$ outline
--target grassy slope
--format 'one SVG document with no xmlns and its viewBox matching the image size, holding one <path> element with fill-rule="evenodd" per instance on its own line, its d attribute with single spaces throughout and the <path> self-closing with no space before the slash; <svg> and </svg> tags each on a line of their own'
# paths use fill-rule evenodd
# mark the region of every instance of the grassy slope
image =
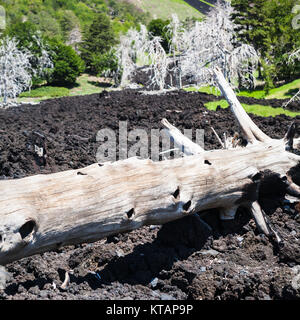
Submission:
<svg viewBox="0 0 300 320">
<path fill-rule="evenodd" d="M 62 87 L 43 86 L 23 93 L 19 96 L 18 101 L 23 102 L 37 102 L 51 98 L 69 96 L 87 95 L 90 94 L 99 93 L 103 90 L 108 88 L 109 84 L 101 82 L 96 78 L 92 76 L 86 75 L 88 74 L 83 74 L 78 78 L 75 86 L 69 89 Z"/>
<path fill-rule="evenodd" d="M 277 88 L 272 89 L 268 95 L 265 95 L 265 92 L 262 90 L 257 90 L 252 92 L 246 91 L 241 91 L 236 95 L 241 96 L 251 97 L 259 99 L 287 99 L 293 96 L 293 95 L 300 87 L 300 79 L 299 79 L 292 82 Z M 279 108 L 273 108 L 268 106 L 256 105 L 250 105 L 242 104 L 246 111 L 253 114 L 261 116 L 275 116 L 281 114 L 285 114 L 289 116 L 294 117 L 300 114 L 300 112 L 293 112 Z M 197 91 L 217 95 L 215 96 L 220 96 L 220 91 L 211 87 L 202 87 L 198 89 L 192 87 L 185 90 L 190 91 Z M 228 104 L 225 100 L 221 100 L 208 103 L 204 106 L 211 110 L 215 110 L 219 104 L 222 108 L 227 108 Z"/>
<path fill-rule="evenodd" d="M 284 85 L 277 88 L 271 89 L 268 95 L 267 96 L 263 90 L 256 90 L 251 92 L 249 91 L 241 91 L 237 93 L 238 96 L 253 97 L 251 98 L 262 99 L 287 99 L 292 97 L 300 88 L 300 79 L 298 79 L 294 81 Z M 185 90 L 190 91 L 197 91 L 212 94 L 218 96 L 220 95 L 219 91 L 213 88 L 206 86 L 208 87 L 202 87 L 198 89 L 193 87 L 188 88 Z"/>
<path fill-rule="evenodd" d="M 300 115 L 300 112 L 294 112 L 280 108 L 273 108 L 269 106 L 256 105 L 252 105 L 242 104 L 242 105 L 247 113 L 255 114 L 256 115 L 265 117 L 272 116 L 274 117 L 281 114 L 284 114 L 291 117 L 296 117 L 294 116 Z M 229 107 L 229 105 L 226 100 L 221 100 L 219 101 L 215 101 L 207 103 L 204 105 L 210 110 L 216 110 L 217 106 L 221 106 L 221 108 L 225 108 Z"/>
<path fill-rule="evenodd" d="M 159 18 L 166 19 L 171 17 L 172 13 L 176 13 L 180 19 L 184 19 L 190 17 L 201 18 L 203 15 L 199 11 L 192 7 L 183 0 L 131 0 L 134 4 L 144 10 L 149 12 L 153 17 Z"/>
<path fill-rule="evenodd" d="M 262 90 L 257 90 L 252 92 L 246 91 L 241 91 L 238 95 L 242 96 L 251 97 L 259 99 L 287 99 L 293 96 L 300 88 L 300 79 L 298 79 L 294 81 L 284 85 L 277 88 L 271 89 L 268 95 L 265 95 L 265 92 Z"/>
</svg>

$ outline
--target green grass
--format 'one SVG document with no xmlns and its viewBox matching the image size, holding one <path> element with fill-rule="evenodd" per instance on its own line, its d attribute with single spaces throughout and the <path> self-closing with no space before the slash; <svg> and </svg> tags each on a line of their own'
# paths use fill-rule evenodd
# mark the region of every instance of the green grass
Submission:
<svg viewBox="0 0 300 320">
<path fill-rule="evenodd" d="M 259 99 L 287 99 L 292 97 L 300 88 L 300 79 L 298 79 L 294 81 L 276 88 L 271 89 L 268 95 L 267 96 L 264 90 L 263 90 L 245 91 L 247 90 L 240 91 L 236 93 L 238 97 L 239 96 L 249 97 Z M 220 96 L 220 92 L 219 90 L 209 86 L 205 86 L 199 88 L 191 87 L 184 89 L 187 91 L 194 91 L 212 94 L 216 96 Z"/>
<path fill-rule="evenodd" d="M 263 90 L 247 91 L 241 91 L 236 95 L 240 96 L 251 97 L 258 99 L 287 99 L 293 96 L 295 92 L 299 90 L 300 88 L 300 79 L 298 79 L 294 81 L 276 88 L 271 89 L 268 95 L 267 96 Z"/>
<path fill-rule="evenodd" d="M 199 18 L 203 17 L 203 14 L 202 14 L 183 0 L 142 0 L 138 1 L 132 1 L 143 10 L 148 12 L 154 17 L 165 19 L 171 18 L 172 13 L 176 13 L 181 21 L 188 17 L 192 17 Z"/>
<path fill-rule="evenodd" d="M 300 112 L 294 112 L 280 108 L 273 108 L 269 106 L 257 105 L 252 105 L 242 104 L 242 105 L 247 113 L 249 113 L 260 116 L 265 117 L 271 116 L 274 117 L 281 114 L 284 114 L 291 117 L 295 117 L 300 114 Z M 215 111 L 218 105 L 222 108 L 226 108 L 230 107 L 226 100 L 221 100 L 219 101 L 215 101 L 206 103 L 205 106 L 207 109 Z"/>
<path fill-rule="evenodd" d="M 300 79 L 297 79 L 297 80 L 282 86 L 278 88 L 271 89 L 269 94 L 267 97 L 267 99 L 275 99 L 273 98 L 280 99 L 286 99 L 292 97 L 300 88 Z"/>
<path fill-rule="evenodd" d="M 48 98 L 59 97 L 67 96 L 70 94 L 69 89 L 63 87 L 44 86 L 25 92 L 21 93 L 19 97 L 22 98 L 35 98 L 50 97 Z"/>
<path fill-rule="evenodd" d="M 77 86 L 75 86 L 70 90 L 70 94 L 71 96 L 84 95 L 99 93 L 105 89 L 107 90 L 111 85 L 107 83 L 100 82 L 96 77 L 92 77 L 86 74 L 82 74 L 77 80 Z"/>
<path fill-rule="evenodd" d="M 17 100 L 20 102 L 37 102 L 48 99 L 69 96 L 87 95 L 90 94 L 99 93 L 105 89 L 108 90 L 111 84 L 101 82 L 98 78 L 90 76 L 86 74 L 82 74 L 77 80 L 76 84 L 71 88 L 60 87 L 46 86 L 42 86 L 33 90 L 21 93 Z"/>
<path fill-rule="evenodd" d="M 237 92 L 236 93 L 237 96 L 241 96 L 254 98 L 259 99 L 288 99 L 292 97 L 300 88 L 300 79 L 298 79 L 291 82 L 290 83 L 280 86 L 281 87 L 271 89 L 268 95 L 267 96 L 264 90 L 245 91 L 245 90 Z M 204 86 L 199 88 L 197 87 L 192 87 L 184 88 L 184 90 L 189 91 L 195 91 L 205 93 L 212 94 L 218 97 L 221 95 L 219 89 L 209 86 Z"/>
<path fill-rule="evenodd" d="M 192 92 L 199 92 L 203 93 L 212 94 L 218 97 L 219 95 L 220 97 L 220 92 L 217 88 L 209 86 L 204 86 L 199 88 L 193 87 L 189 87 L 184 89 L 185 91 Z"/>
</svg>

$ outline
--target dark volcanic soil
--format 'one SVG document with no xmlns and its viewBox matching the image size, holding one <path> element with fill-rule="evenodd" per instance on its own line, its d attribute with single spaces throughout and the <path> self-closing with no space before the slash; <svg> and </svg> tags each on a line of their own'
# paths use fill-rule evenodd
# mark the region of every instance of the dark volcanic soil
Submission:
<svg viewBox="0 0 300 320">
<path fill-rule="evenodd" d="M 132 82 L 137 84 L 142 85 L 144 90 L 157 90 L 159 89 L 157 85 L 151 83 L 150 79 L 151 73 L 146 67 L 140 67 L 133 76 L 131 80 Z M 240 102 L 245 104 L 252 105 L 256 105 L 271 106 L 274 108 L 282 108 L 283 104 L 287 103 L 291 99 L 258 99 L 249 97 L 239 96 L 238 98 Z M 173 72 L 169 72 L 165 79 L 165 88 L 173 88 L 176 84 L 176 78 Z M 295 112 L 300 111 L 300 101 L 294 101 L 289 103 L 286 109 Z M 195 84 L 194 80 L 187 77 L 183 77 L 182 82 L 182 86 L 191 86 Z M 213 95 L 208 95 L 210 96 L 209 101 L 215 101 L 225 98 L 217 97 Z"/>
<path fill-rule="evenodd" d="M 285 242 L 284 249 L 275 248 L 264 236 L 258 235 L 254 222 L 247 212 L 240 210 L 234 222 L 224 224 L 217 219 L 218 212 L 212 211 L 201 218 L 197 215 L 161 226 L 150 226 L 125 234 L 107 238 L 95 243 L 72 246 L 24 259 L 6 266 L 12 276 L 4 290 L 0 291 L 0 299 L 191 299 L 300 299 L 300 248 L 299 243 L 300 204 L 284 202 L 270 187 L 267 192 L 261 193 L 260 202 L 274 226 L 279 231 Z M 100 145 L 96 140 L 97 131 L 106 127 L 118 131 L 119 121 L 128 121 L 128 131 L 137 128 L 152 129 L 161 128 L 160 119 L 166 118 L 179 128 L 205 129 L 205 149 L 219 148 L 217 140 L 210 130 L 211 125 L 221 135 L 225 132 L 232 136 L 238 129 L 230 112 L 224 108 L 212 113 L 203 107 L 203 103 L 212 100 L 211 96 L 198 93 L 174 92 L 163 95 L 143 95 L 136 91 L 125 91 L 49 100 L 35 106 L 23 106 L 0 111 L 0 179 L 18 178 L 40 173 L 48 173 L 79 168 L 95 162 L 97 149 Z M 286 116 L 264 118 L 251 116 L 261 129 L 274 138 L 282 138 L 292 120 Z M 47 153 L 46 161 L 37 158 L 33 149 L 35 144 L 44 147 Z M 69 287 L 65 291 L 59 288 L 64 279 L 65 271 L 73 270 Z"/>
</svg>

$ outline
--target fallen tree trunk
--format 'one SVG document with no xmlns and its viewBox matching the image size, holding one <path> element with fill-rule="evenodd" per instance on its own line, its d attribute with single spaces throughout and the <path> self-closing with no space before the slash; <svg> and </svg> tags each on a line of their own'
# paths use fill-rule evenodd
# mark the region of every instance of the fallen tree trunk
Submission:
<svg viewBox="0 0 300 320">
<path fill-rule="evenodd" d="M 139 160 L 135 158 L 101 166 L 95 164 L 81 170 L 74 170 L 48 175 L 40 175 L 14 181 L 3 181 L 0 185 L 1 220 L 0 231 L 2 238 L 0 254 L 0 263 L 5 264 L 29 255 L 42 252 L 66 245 L 95 241 L 113 234 L 133 230 L 147 224 L 162 224 L 202 210 L 217 207 L 224 208 L 231 207 L 237 204 L 248 203 L 256 198 L 257 183 L 250 180 L 258 173 L 257 169 L 239 161 L 233 161 L 223 164 L 218 160 L 212 167 L 197 156 L 192 157 L 156 162 L 149 160 Z"/>
<path fill-rule="evenodd" d="M 155 162 L 135 158 L 102 165 L 95 164 L 79 170 L 73 170 L 47 175 L 39 175 L 18 180 L 0 181 L 0 264 L 4 265 L 24 257 L 58 248 L 62 246 L 96 241 L 107 236 L 136 229 L 144 225 L 161 224 L 201 211 L 218 207 L 222 219 L 233 219 L 237 208 L 241 206 L 249 209 L 261 231 L 268 235 L 275 232 L 268 225 L 257 201 L 261 175 L 259 173 L 267 169 L 277 174 L 287 182 L 287 190 L 300 197 L 300 190 L 290 179 L 288 171 L 299 163 L 300 157 L 286 150 L 292 148 L 295 131 L 293 124 L 283 140 L 273 140 L 260 131 L 247 115 L 227 84 L 220 71 L 216 69 L 216 76 L 219 84 L 228 100 L 245 137 L 249 143 L 247 147 L 228 150 L 205 151 L 182 135 L 179 131 L 165 120 L 162 121 L 178 146 L 188 146 L 184 149 L 189 156 L 178 159 Z M 275 231 L 276 239 L 280 240 Z"/>
</svg>

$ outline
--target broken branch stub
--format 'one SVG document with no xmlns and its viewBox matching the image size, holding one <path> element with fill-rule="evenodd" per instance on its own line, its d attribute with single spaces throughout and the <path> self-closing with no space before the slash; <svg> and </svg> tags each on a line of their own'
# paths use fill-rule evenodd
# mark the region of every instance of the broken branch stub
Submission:
<svg viewBox="0 0 300 320">
<path fill-rule="evenodd" d="M 248 115 L 245 111 L 240 103 L 237 98 L 234 92 L 224 77 L 220 69 L 217 66 L 214 71 L 215 78 L 218 85 L 223 95 L 226 99 L 230 106 L 231 110 L 235 117 L 244 135 L 244 138 L 250 143 L 255 143 L 258 141 L 262 142 L 266 142 L 271 140 L 271 138 L 261 131 Z"/>
<path fill-rule="evenodd" d="M 165 131 L 174 141 L 175 146 L 181 150 L 185 155 L 189 155 L 200 154 L 204 152 L 204 149 L 197 144 L 193 142 L 188 138 L 181 133 L 180 130 L 175 127 L 169 123 L 167 119 L 163 118 L 161 122 L 164 126 L 166 129 Z"/>
</svg>

